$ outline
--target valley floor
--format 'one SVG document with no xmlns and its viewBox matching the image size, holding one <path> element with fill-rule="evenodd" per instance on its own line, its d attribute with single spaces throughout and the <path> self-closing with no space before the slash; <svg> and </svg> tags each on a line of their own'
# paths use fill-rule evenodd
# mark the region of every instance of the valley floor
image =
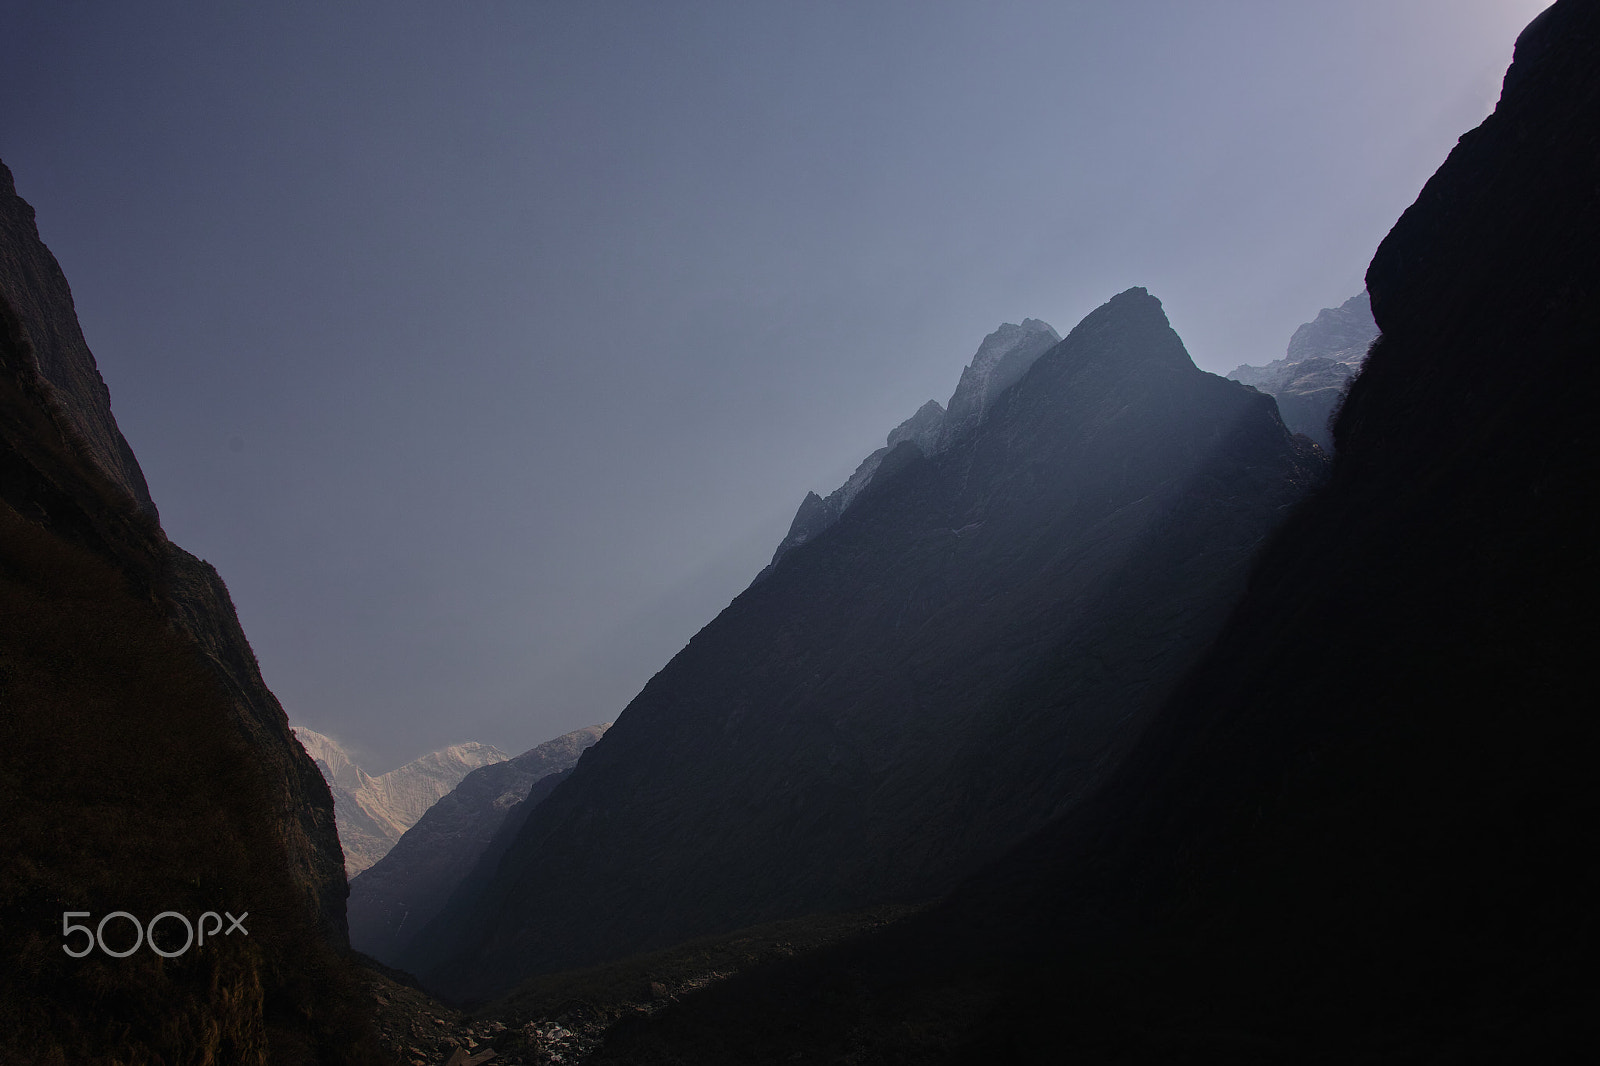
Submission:
<svg viewBox="0 0 1600 1066">
<path fill-rule="evenodd" d="M 493 1062 L 497 1066 L 570 1066 L 588 1061 L 618 1021 L 641 1021 L 689 995 L 763 963 L 795 957 L 892 924 L 920 911 L 921 907 L 887 906 L 858 912 L 812 916 L 753 927 L 592 968 L 533 978 L 500 1000 L 469 1011 L 449 1007 L 407 981 L 407 976 L 372 963 L 363 972 L 381 1045 L 407 1066 L 474 1066 Z"/>
</svg>

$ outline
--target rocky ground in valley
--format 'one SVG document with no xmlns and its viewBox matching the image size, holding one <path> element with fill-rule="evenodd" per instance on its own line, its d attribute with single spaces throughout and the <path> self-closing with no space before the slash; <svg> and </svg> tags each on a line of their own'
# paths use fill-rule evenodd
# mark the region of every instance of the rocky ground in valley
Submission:
<svg viewBox="0 0 1600 1066">
<path fill-rule="evenodd" d="M 376 1007 L 376 1024 L 381 1044 L 407 1066 L 471 1066 L 491 1062 L 499 1066 L 562 1064 L 581 1063 L 598 1044 L 611 1021 L 575 1006 L 574 1012 L 554 1019 L 529 1021 L 515 1028 L 497 1020 L 479 1020 L 444 1005 L 422 991 L 379 974 L 368 973 L 367 989 Z"/>
<path fill-rule="evenodd" d="M 365 988 L 372 1001 L 380 1043 L 406 1066 L 541 1066 L 581 1064 L 589 1060 L 618 1021 L 644 1019 L 694 993 L 755 965 L 808 953 L 853 936 L 897 922 L 923 909 L 915 906 L 885 906 L 848 914 L 816 915 L 749 928 L 594 968 L 532 979 L 504 998 L 471 1012 L 448 1007 L 413 984 L 408 975 L 365 959 Z"/>
</svg>

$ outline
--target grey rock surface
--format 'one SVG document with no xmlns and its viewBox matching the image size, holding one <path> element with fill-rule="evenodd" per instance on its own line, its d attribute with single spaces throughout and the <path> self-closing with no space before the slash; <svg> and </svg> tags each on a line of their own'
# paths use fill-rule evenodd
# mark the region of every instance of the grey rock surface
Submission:
<svg viewBox="0 0 1600 1066">
<path fill-rule="evenodd" d="M 1285 357 L 1262 366 L 1241 365 L 1227 376 L 1275 397 L 1282 417 L 1291 432 L 1307 435 L 1325 450 L 1332 451 L 1333 440 L 1330 421 L 1349 384 L 1360 371 L 1370 346 L 1379 334 L 1365 290 L 1336 308 L 1323 309 L 1312 322 L 1301 325 L 1291 337 Z"/>
</svg>

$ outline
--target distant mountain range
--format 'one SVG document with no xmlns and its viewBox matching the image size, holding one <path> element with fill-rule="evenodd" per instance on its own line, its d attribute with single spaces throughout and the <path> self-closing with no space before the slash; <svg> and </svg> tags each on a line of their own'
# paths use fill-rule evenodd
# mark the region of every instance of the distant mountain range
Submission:
<svg viewBox="0 0 1600 1066">
<path fill-rule="evenodd" d="M 513 758 L 484 765 L 466 774 L 451 791 L 432 805 L 376 863 L 352 879 L 348 907 L 352 946 L 384 962 L 396 965 L 406 944 L 445 906 L 451 895 L 488 853 L 497 858 L 509 843 L 504 827 L 520 828 L 529 811 L 610 727 L 610 723 L 569 732 Z"/>
<path fill-rule="evenodd" d="M 354 877 L 380 860 L 429 809 L 475 769 L 506 760 L 510 756 L 496 747 L 475 742 L 450 745 L 420 757 L 400 767 L 375 776 L 360 768 L 337 741 L 303 726 L 293 726 L 294 734 L 318 767 L 334 794 L 336 819 L 348 877 Z"/>
<path fill-rule="evenodd" d="M 1362 367 L 1370 347 L 1378 335 L 1367 292 L 1362 292 L 1335 308 L 1323 309 L 1312 322 L 1301 325 L 1291 337 L 1285 357 L 1262 366 L 1241 365 L 1226 376 L 1276 397 L 1282 419 L 1292 432 L 1305 434 L 1329 452 L 1334 447 L 1330 420 L 1340 399 Z"/>
<path fill-rule="evenodd" d="M 1196 369 L 1153 295 L 1131 288 L 1092 313 L 1062 341 L 1041 321 L 1005 326 L 985 340 L 944 416 L 927 406 L 831 498 L 839 504 L 780 548 L 774 564 L 656 675 L 564 782 L 531 812 L 501 860 L 458 894 L 404 950 L 400 963 L 452 996 L 487 995 L 534 971 L 582 965 L 778 917 L 935 896 L 1089 793 L 1116 766 L 1172 685 L 1215 635 L 1259 543 L 1322 476 L 1325 459 L 1286 430 L 1270 396 Z"/>
</svg>

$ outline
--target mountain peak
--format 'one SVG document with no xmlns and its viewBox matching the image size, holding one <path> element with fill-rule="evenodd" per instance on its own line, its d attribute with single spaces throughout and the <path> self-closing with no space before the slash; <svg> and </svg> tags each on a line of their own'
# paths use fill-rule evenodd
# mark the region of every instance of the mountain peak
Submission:
<svg viewBox="0 0 1600 1066">
<path fill-rule="evenodd" d="M 998 396 L 1021 379 L 1043 353 L 1061 341 L 1061 337 L 1051 326 L 1038 319 L 1025 318 L 1021 325 L 1005 323 L 985 337 L 971 363 L 963 369 L 959 383 L 949 402 L 938 446 L 943 449 L 959 437 L 970 433 L 982 422 Z"/>
<path fill-rule="evenodd" d="M 882 900 L 930 898 L 1094 788 L 1225 615 L 1253 547 L 1320 474 L 1320 459 L 1286 434 L 1269 399 L 1193 367 L 1155 299 L 1139 289 L 1114 300 L 1058 345 L 1054 331 L 1001 327 L 965 374 L 961 396 L 994 404 L 972 432 L 925 459 L 910 438 L 878 455 L 871 482 L 835 523 L 787 555 L 710 623 L 642 689 L 601 744 L 528 817 L 500 861 L 484 868 L 472 903 L 433 920 L 398 963 L 452 996 L 488 995 L 536 970 L 585 965 L 732 928 Z M 1073 664 L 1048 696 L 1036 696 L 1030 680 L 1041 660 Z M 1017 372 L 1016 386 L 993 393 L 981 370 Z"/>
<path fill-rule="evenodd" d="M 1284 423 L 1292 432 L 1306 435 L 1330 452 L 1334 446 L 1329 420 L 1342 395 L 1364 363 L 1368 349 L 1378 333 L 1367 292 L 1362 291 L 1336 308 L 1323 308 L 1313 320 L 1298 327 L 1289 341 L 1286 355 L 1263 366 L 1241 365 L 1226 376 L 1275 397 Z"/>
<path fill-rule="evenodd" d="M 921 407 L 910 417 L 889 433 L 885 443 L 891 450 L 903 440 L 912 440 L 925 455 L 931 455 L 935 451 L 946 413 L 945 408 L 936 401 L 930 400 Z"/>
<path fill-rule="evenodd" d="M 1162 303 L 1143 286 L 1134 286 L 1115 295 L 1085 317 L 1076 330 L 1105 321 L 1129 322 L 1142 321 L 1148 324 L 1170 328 Z"/>
<path fill-rule="evenodd" d="M 1193 361 L 1166 316 L 1161 302 L 1144 288 L 1136 286 L 1117 294 L 1091 312 L 1067 335 L 1059 357 L 1072 360 L 1081 365 L 1130 366 L 1164 366 L 1194 369 Z"/>
<path fill-rule="evenodd" d="M 984 338 L 970 364 L 965 367 L 948 409 L 931 399 L 887 435 L 886 445 L 866 457 L 847 481 L 825 498 L 809 491 L 799 508 L 788 533 L 775 551 L 771 565 L 775 565 L 787 552 L 818 535 L 834 523 L 878 473 L 881 462 L 898 446 L 910 440 L 926 458 L 946 450 L 957 438 L 971 433 L 981 422 L 997 396 L 1020 379 L 1043 353 L 1062 340 L 1052 326 L 1038 319 L 1024 318 L 1022 324 L 1004 323 Z"/>
<path fill-rule="evenodd" d="M 1367 292 L 1363 290 L 1336 308 L 1323 308 L 1313 321 L 1300 326 L 1290 339 L 1285 358 L 1290 364 L 1310 358 L 1330 358 L 1338 362 L 1358 364 L 1363 360 L 1367 349 L 1378 334 Z"/>
</svg>

